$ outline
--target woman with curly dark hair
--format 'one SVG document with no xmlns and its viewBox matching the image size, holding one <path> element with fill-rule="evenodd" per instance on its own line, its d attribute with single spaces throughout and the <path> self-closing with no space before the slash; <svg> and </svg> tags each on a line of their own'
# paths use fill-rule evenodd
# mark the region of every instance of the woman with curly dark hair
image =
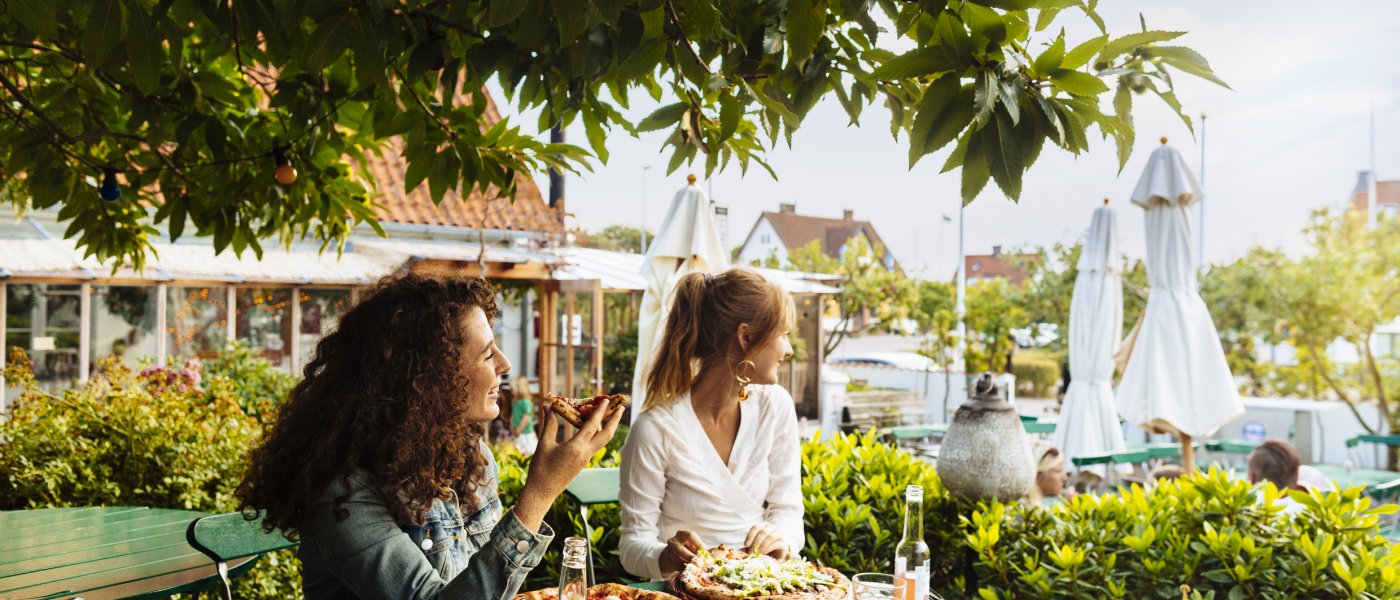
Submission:
<svg viewBox="0 0 1400 600">
<path fill-rule="evenodd" d="M 486 425 L 496 417 L 500 378 L 511 366 L 495 343 L 490 320 L 497 316 L 494 290 L 482 279 L 409 277 L 385 280 L 342 318 L 336 330 L 323 339 L 275 423 L 252 454 L 251 467 L 236 492 L 246 514 L 262 513 L 265 525 L 299 541 L 306 598 L 512 598 L 530 569 L 537 565 L 554 534 L 542 517 L 567 484 L 613 436 L 620 416 L 603 423 L 601 410 L 567 442 L 556 443 L 557 420 L 549 414 L 517 505 L 504 511 L 497 495 L 496 464 L 485 443 Z"/>
</svg>

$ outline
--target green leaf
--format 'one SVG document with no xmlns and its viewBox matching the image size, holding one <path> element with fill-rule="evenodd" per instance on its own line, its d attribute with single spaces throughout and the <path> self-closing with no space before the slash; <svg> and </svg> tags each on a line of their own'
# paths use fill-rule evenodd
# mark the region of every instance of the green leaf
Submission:
<svg viewBox="0 0 1400 600">
<path fill-rule="evenodd" d="M 679 102 L 659 108 L 640 122 L 636 127 L 639 132 L 655 131 L 668 128 L 676 125 L 689 107 L 687 104 Z"/>
<path fill-rule="evenodd" d="M 1171 107 L 1188 128 L 1188 129 L 1194 133 L 1193 122 L 1189 116 L 1185 114 L 1179 101 L 1173 92 L 1159 90 L 1154 86 L 1152 86 L 1153 91 L 1158 95 L 1161 100 Z"/>
<path fill-rule="evenodd" d="M 972 202 L 985 187 L 991 175 L 985 154 L 982 150 L 981 135 L 977 132 L 972 132 L 967 136 L 968 142 L 964 149 L 962 165 L 961 190 L 962 202 L 964 206 Z"/>
<path fill-rule="evenodd" d="M 522 13 L 530 0 L 491 0 L 487 9 L 487 24 L 491 27 L 500 27 L 513 23 Z"/>
<path fill-rule="evenodd" d="M 732 94 L 722 94 L 720 98 L 720 120 L 721 126 L 720 141 L 728 141 L 737 130 L 743 115 L 743 108 L 738 97 Z"/>
<path fill-rule="evenodd" d="M 805 63 L 812 55 L 825 29 L 826 12 L 824 4 L 820 5 L 813 0 L 789 0 L 785 21 L 786 36 L 790 54 L 790 60 L 797 64 Z"/>
<path fill-rule="evenodd" d="M 347 43 L 354 29 L 354 14 L 348 11 L 338 13 L 319 23 L 315 30 L 311 35 L 306 51 L 306 57 L 303 64 L 307 71 L 319 72 L 336 60 L 347 48 Z"/>
<path fill-rule="evenodd" d="M 1051 105 L 1052 100 L 1045 97 L 1039 94 L 1034 94 L 1038 104 L 1050 125 L 1056 134 L 1055 140 L 1057 144 L 1064 145 L 1066 137 L 1065 128 L 1063 121 L 1058 113 Z"/>
<path fill-rule="evenodd" d="M 387 66 L 384 55 L 384 50 L 375 34 L 373 21 L 365 14 L 354 22 L 357 34 L 353 36 L 351 43 L 354 59 L 356 78 L 360 89 L 378 89 L 388 85 Z"/>
<path fill-rule="evenodd" d="M 54 10 L 49 0 L 7 0 L 7 5 L 11 13 L 20 24 L 42 37 L 49 38 L 56 36 L 56 26 Z"/>
<path fill-rule="evenodd" d="M 433 162 L 437 155 L 436 151 L 410 153 L 405 149 L 405 157 L 408 161 L 404 179 L 404 194 L 412 193 L 433 171 Z"/>
<path fill-rule="evenodd" d="M 1182 71 L 1202 78 L 1229 89 L 1229 85 L 1215 75 L 1206 58 L 1190 48 L 1175 46 L 1156 46 L 1148 50 L 1148 56 L 1160 57 L 1162 61 Z"/>
<path fill-rule="evenodd" d="M 1128 34 L 1108 42 L 1101 51 L 1098 58 L 1100 62 L 1108 62 L 1128 51 L 1148 44 L 1172 40 L 1185 34 L 1185 32 L 1158 31 L 1154 30 Z"/>
<path fill-rule="evenodd" d="M 926 91 L 914 120 L 910 136 L 909 167 L 913 167 L 916 162 L 925 155 L 938 151 L 957 138 L 970 124 L 974 115 L 973 99 L 970 91 L 959 86 L 956 76 L 946 76 Z"/>
<path fill-rule="evenodd" d="M 551 0 L 554 18 L 559 35 L 559 42 L 561 46 L 567 46 L 588 28 L 589 3 L 576 0 Z"/>
<path fill-rule="evenodd" d="M 1126 123 L 1131 125 L 1132 121 L 1132 94 L 1130 88 L 1125 85 L 1120 85 L 1115 93 L 1114 104 L 1115 114 Z"/>
<path fill-rule="evenodd" d="M 1035 72 L 1039 74 L 1048 74 L 1060 68 L 1062 63 L 1065 58 L 1065 48 L 1064 33 L 1062 32 L 1044 53 L 1041 54 L 1035 59 L 1033 64 Z"/>
<path fill-rule="evenodd" d="M 964 5 L 960 13 L 969 30 L 975 35 L 982 36 L 990 44 L 999 45 L 1007 39 L 1007 30 L 1006 21 L 1003 15 L 989 8 L 970 3 Z"/>
<path fill-rule="evenodd" d="M 996 116 L 979 134 L 984 140 L 982 150 L 986 153 L 987 163 L 991 176 L 1003 192 L 1013 200 L 1018 200 L 1022 190 L 1022 178 L 1025 168 L 1026 149 L 1029 145 L 1029 140 L 1021 139 L 1021 134 L 1029 128 L 1016 128 L 1006 111 L 997 111 Z"/>
<path fill-rule="evenodd" d="M 139 4 L 131 6 L 127 43 L 126 42 L 129 68 L 138 90 L 143 94 L 149 95 L 155 92 L 160 82 L 160 76 L 164 69 L 164 56 L 161 38 L 156 29 L 156 23 L 153 17 L 146 14 Z"/>
<path fill-rule="evenodd" d="M 599 119 L 592 110 L 584 110 L 579 112 L 585 127 L 586 136 L 595 154 L 601 162 L 606 163 L 609 155 L 606 146 L 606 136 L 605 131 Z"/>
<path fill-rule="evenodd" d="M 989 69 L 984 69 L 979 74 L 976 81 L 975 94 L 974 98 L 975 114 L 973 121 L 974 127 L 981 127 L 986 123 L 995 107 L 999 92 L 999 82 L 994 72 Z"/>
<path fill-rule="evenodd" d="M 1097 53 L 1102 50 L 1108 39 L 1108 35 L 1101 35 L 1101 36 L 1085 41 L 1066 53 L 1059 67 L 1063 69 L 1078 69 L 1086 65 L 1091 58 Z"/>
<path fill-rule="evenodd" d="M 1095 97 L 1109 90 L 1109 86 L 1097 77 L 1078 71 L 1061 69 L 1051 74 L 1051 80 L 1057 88 L 1076 96 Z"/>
<path fill-rule="evenodd" d="M 96 66 L 101 66 L 109 63 L 118 44 L 125 36 L 125 10 L 119 0 L 96 0 L 85 25 L 82 46 L 85 58 Z"/>
<path fill-rule="evenodd" d="M 874 70 L 871 75 L 874 79 L 883 80 L 894 80 L 931 75 L 953 69 L 956 65 L 949 60 L 947 52 L 943 48 L 935 47 L 927 47 L 914 50 L 886 61 Z"/>
<path fill-rule="evenodd" d="M 692 41 L 716 37 L 720 19 L 720 14 L 714 0 L 675 0 L 681 23 L 685 30 L 690 36 Z"/>
<path fill-rule="evenodd" d="M 178 197 L 166 201 L 173 204 L 168 222 L 168 228 L 171 242 L 176 240 L 182 236 L 186 222 L 189 200 L 184 197 Z"/>
<path fill-rule="evenodd" d="M 646 44 L 638 51 L 630 55 L 618 66 L 616 74 L 620 79 L 635 79 L 651 74 L 664 59 L 668 44 L 662 40 L 654 40 Z"/>
<path fill-rule="evenodd" d="M 973 3 L 988 7 L 1011 11 L 1025 11 L 1036 7 L 1040 2 L 1040 0 L 969 0 Z"/>
<path fill-rule="evenodd" d="M 1019 123 L 1020 119 L 1020 109 L 1019 104 L 1022 91 L 1021 88 L 1024 82 L 1021 77 L 1017 76 L 999 81 L 997 87 L 997 92 L 1003 106 L 1008 112 L 1011 118 L 1014 123 Z"/>
<path fill-rule="evenodd" d="M 1044 7 L 1038 13 L 1035 28 L 1037 32 L 1042 31 L 1050 26 L 1063 9 L 1059 7 Z"/>
</svg>

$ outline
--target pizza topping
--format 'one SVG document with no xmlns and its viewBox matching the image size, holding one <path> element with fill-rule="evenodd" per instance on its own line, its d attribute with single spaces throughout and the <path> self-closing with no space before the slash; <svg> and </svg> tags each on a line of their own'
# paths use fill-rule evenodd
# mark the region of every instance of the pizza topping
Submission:
<svg viewBox="0 0 1400 600">
<path fill-rule="evenodd" d="M 781 561 L 765 555 L 716 560 L 705 550 L 697 552 L 696 563 L 714 565 L 705 570 L 711 579 L 733 590 L 733 596 L 740 598 L 768 595 L 774 595 L 825 588 L 835 585 L 836 581 L 829 575 L 818 570 L 813 564 L 801 559 L 794 559 Z"/>
</svg>

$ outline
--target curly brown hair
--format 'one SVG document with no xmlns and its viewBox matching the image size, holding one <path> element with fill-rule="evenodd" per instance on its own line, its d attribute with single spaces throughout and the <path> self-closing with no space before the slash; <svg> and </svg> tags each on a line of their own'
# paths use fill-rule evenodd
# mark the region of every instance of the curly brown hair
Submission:
<svg viewBox="0 0 1400 600">
<path fill-rule="evenodd" d="M 462 395 L 468 384 L 463 370 L 448 367 L 464 364 L 465 319 L 471 309 L 480 308 L 490 320 L 498 315 L 493 287 L 481 278 L 437 278 L 411 275 L 385 278 L 341 318 L 335 330 L 320 341 L 297 386 L 251 455 L 249 470 L 235 491 L 245 515 L 263 514 L 265 530 L 279 529 L 292 540 L 310 519 L 315 500 L 337 479 L 345 491 L 334 503 L 338 520 L 348 514 L 340 505 L 349 498 L 349 475 L 359 468 L 371 473 L 388 492 L 385 496 L 390 513 L 401 524 L 420 523 L 434 499 L 449 499 L 454 491 L 468 510 L 477 504 L 474 490 L 483 484 L 488 458 L 479 450 L 485 426 L 467 421 L 462 411 Z"/>
</svg>

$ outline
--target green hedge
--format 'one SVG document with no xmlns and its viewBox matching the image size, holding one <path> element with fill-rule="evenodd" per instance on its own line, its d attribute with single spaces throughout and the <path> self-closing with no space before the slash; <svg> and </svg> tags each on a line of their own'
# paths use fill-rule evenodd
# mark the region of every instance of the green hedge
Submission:
<svg viewBox="0 0 1400 600">
<path fill-rule="evenodd" d="M 1292 494 L 1309 508 L 1294 518 L 1259 502 L 1255 493 L 1275 494 L 1213 471 L 1165 484 L 1150 493 L 1139 488 L 1100 497 L 1084 496 L 1052 509 L 994 502 L 973 504 L 955 499 L 942 487 L 934 468 L 868 433 L 803 444 L 806 556 L 847 573 L 889 570 L 901 531 L 904 487 L 914 482 L 925 486 L 925 535 L 935 561 L 933 588 L 947 598 L 1109 598 L 1178 599 L 1187 585 L 1192 598 L 1400 598 L 1400 557 L 1378 533 L 1378 521 L 1395 506 L 1373 506 L 1359 488 L 1326 495 Z M 592 509 L 595 575 L 599 581 L 627 581 L 616 555 L 619 515 L 615 505 Z M 556 546 L 583 529 L 576 505 L 562 498 L 547 519 L 556 529 Z M 511 449 L 500 449 L 502 496 L 513 499 L 522 482 L 526 461 Z M 557 579 L 557 547 L 529 577 L 527 589 L 553 586 Z M 616 454 L 610 451 L 595 456 L 595 467 L 616 465 Z"/>
<path fill-rule="evenodd" d="M 1060 364 L 1062 356 L 1058 354 L 1041 350 L 1023 350 L 1012 356 L 1012 373 L 1016 377 L 1018 397 L 1037 398 L 1056 398 L 1061 372 Z"/>
</svg>

